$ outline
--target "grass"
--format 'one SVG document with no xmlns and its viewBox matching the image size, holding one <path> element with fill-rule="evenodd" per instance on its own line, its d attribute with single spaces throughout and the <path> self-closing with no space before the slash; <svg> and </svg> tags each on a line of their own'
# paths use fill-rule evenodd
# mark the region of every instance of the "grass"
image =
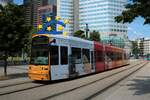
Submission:
<svg viewBox="0 0 150 100">
<path fill-rule="evenodd" d="M 30 58 L 28 57 L 24 59 L 21 57 L 8 57 L 7 61 L 12 61 L 10 62 L 18 61 L 22 61 L 27 60 L 28 62 Z"/>
</svg>

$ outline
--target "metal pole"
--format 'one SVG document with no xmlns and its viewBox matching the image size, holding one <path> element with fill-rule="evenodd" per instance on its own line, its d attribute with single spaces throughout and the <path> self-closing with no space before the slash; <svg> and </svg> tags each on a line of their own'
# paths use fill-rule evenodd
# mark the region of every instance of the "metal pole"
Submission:
<svg viewBox="0 0 150 100">
<path fill-rule="evenodd" d="M 88 24 L 86 24 L 86 30 L 85 28 L 86 32 L 86 38 L 88 38 L 88 30 L 89 32 Z"/>
</svg>

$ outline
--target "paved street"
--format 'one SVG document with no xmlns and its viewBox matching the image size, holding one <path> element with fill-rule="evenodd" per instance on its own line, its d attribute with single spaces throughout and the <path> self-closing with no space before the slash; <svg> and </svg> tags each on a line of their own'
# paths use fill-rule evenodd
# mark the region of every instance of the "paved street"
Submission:
<svg viewBox="0 0 150 100">
<path fill-rule="evenodd" d="M 136 73 L 132 75 L 126 79 L 122 81 L 115 86 L 101 94 L 95 97 L 93 100 L 101 100 L 98 98 L 102 98 L 102 100 L 149 100 L 150 98 L 150 63 L 146 65 L 146 66 Z"/>
<path fill-rule="evenodd" d="M 14 75 L 11 79 L 0 80 L 0 100 L 53 100 L 82 100 L 86 99 L 93 100 L 140 100 L 144 99 L 145 100 L 149 100 L 150 96 L 150 86 L 149 88 L 150 80 L 150 73 L 149 66 L 150 68 L 150 63 L 148 64 L 147 65 L 145 61 L 132 61 L 130 62 L 133 63 L 128 66 L 109 71 L 94 75 L 77 79 L 68 81 L 58 82 L 35 82 L 28 79 L 26 75 L 27 70 L 27 66 L 9 66 L 8 71 L 8 75 Z M 0 75 L 2 75 L 2 70 L 0 70 Z M 16 78 L 14 73 L 17 73 L 17 77 Z"/>
<path fill-rule="evenodd" d="M 23 66 L 19 65 L 21 66 L 9 66 L 7 67 L 7 71 L 8 77 L 4 77 L 6 78 L 2 77 L 4 76 L 4 70 L 3 66 L 0 66 L 0 79 L 5 79 L 9 78 L 13 79 L 16 78 L 20 78 L 27 77 L 27 65 L 21 65 Z"/>
</svg>

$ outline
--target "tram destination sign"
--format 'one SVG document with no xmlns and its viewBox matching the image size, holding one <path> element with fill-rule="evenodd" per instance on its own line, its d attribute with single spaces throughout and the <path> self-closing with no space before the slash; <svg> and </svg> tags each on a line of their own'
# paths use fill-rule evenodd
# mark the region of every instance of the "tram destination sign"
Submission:
<svg viewBox="0 0 150 100">
<path fill-rule="evenodd" d="M 40 36 L 42 37 L 37 37 L 33 38 L 32 43 L 32 45 L 37 45 L 48 44 L 49 40 L 49 38 L 44 36 Z"/>
</svg>

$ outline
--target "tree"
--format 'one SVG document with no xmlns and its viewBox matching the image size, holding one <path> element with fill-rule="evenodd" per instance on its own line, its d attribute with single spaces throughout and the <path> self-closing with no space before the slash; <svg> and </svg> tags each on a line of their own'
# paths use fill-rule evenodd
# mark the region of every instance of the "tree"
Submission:
<svg viewBox="0 0 150 100">
<path fill-rule="evenodd" d="M 117 22 L 121 22 L 126 23 L 127 22 L 131 23 L 135 18 L 140 16 L 144 18 L 145 20 L 144 24 L 150 24 L 150 0 L 129 0 L 132 1 L 128 4 L 127 4 L 125 8 L 127 9 L 125 10 L 124 10 L 120 16 L 115 17 L 115 19 Z"/>
<path fill-rule="evenodd" d="M 140 52 L 140 50 L 138 46 L 138 42 L 136 41 L 132 41 L 132 54 L 137 58 Z"/>
<path fill-rule="evenodd" d="M 25 45 L 29 43 L 30 31 L 32 28 L 29 26 L 27 26 L 25 25 L 24 12 L 23 6 L 20 6 L 12 4 L 9 4 L 5 6 L 0 5 L 0 52 L 3 52 L 3 59 L 5 63 L 4 66 L 4 74 L 7 75 L 7 60 L 8 56 L 12 55 L 12 53 L 16 52 L 21 51 L 22 47 L 23 49 Z"/>
<path fill-rule="evenodd" d="M 93 31 L 94 32 L 90 33 L 90 40 L 95 41 L 101 42 L 99 41 L 101 41 L 99 32 Z"/>
<path fill-rule="evenodd" d="M 85 31 L 79 30 L 75 32 L 74 31 L 73 36 L 81 38 L 84 38 L 85 40 L 85 36 L 84 32 Z"/>
</svg>

